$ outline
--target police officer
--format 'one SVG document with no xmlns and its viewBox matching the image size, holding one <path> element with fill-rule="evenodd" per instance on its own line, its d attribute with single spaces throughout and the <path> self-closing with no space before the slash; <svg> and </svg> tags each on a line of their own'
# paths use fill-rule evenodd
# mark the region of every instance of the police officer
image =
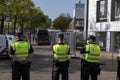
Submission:
<svg viewBox="0 0 120 80">
<path fill-rule="evenodd" d="M 59 80 L 59 76 L 61 73 L 62 77 L 62 80 L 68 80 L 68 71 L 69 63 L 68 56 L 70 49 L 69 50 L 69 45 L 68 45 L 64 43 L 63 44 L 64 34 L 60 33 L 62 34 L 59 34 L 57 39 L 58 41 L 58 43 L 54 45 L 53 46 L 53 55 L 54 53 L 53 65 L 52 80 Z"/>
<path fill-rule="evenodd" d="M 30 80 L 30 67 L 31 59 L 33 55 L 33 51 L 34 53 L 32 46 L 28 42 L 23 40 L 22 37 L 23 39 L 23 34 L 19 32 L 18 34 L 17 32 L 15 38 L 16 36 L 16 42 L 15 42 L 11 45 L 10 52 L 10 56 L 12 59 L 12 80 L 21 80 L 20 78 L 22 77 L 22 80 L 26 80 Z"/>
<path fill-rule="evenodd" d="M 100 56 L 100 49 L 99 45 L 98 45 L 95 43 L 96 39 L 96 37 L 92 35 L 90 36 L 89 36 L 87 45 L 85 47 L 80 50 L 81 54 L 83 55 L 83 59 L 81 59 L 81 80 L 89 80 L 89 76 L 91 75 L 91 80 L 97 80 L 97 77 L 100 72 L 99 64 L 98 63 Z"/>
<path fill-rule="evenodd" d="M 119 49 L 119 53 L 117 57 L 117 63 L 118 61 L 117 70 L 117 79 L 115 80 L 120 80 L 120 51 Z"/>
</svg>

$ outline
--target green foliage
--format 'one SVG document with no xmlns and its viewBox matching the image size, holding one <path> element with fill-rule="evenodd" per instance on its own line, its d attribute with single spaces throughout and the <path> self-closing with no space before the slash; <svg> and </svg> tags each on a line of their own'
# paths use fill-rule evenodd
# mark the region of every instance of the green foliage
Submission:
<svg viewBox="0 0 120 80">
<path fill-rule="evenodd" d="M 53 21 L 53 26 L 55 29 L 66 30 L 69 28 L 69 25 L 72 19 L 70 15 L 68 14 L 64 14 L 63 12 L 60 16 Z"/>
<path fill-rule="evenodd" d="M 43 11 L 39 8 L 41 7 L 36 7 L 33 2 L 32 0 L 0 0 L 0 17 L 1 15 L 3 19 L 4 17 L 3 22 L 7 22 L 4 20 L 6 19 L 6 15 L 8 15 L 9 13 L 10 17 L 10 22 L 11 22 L 10 26 L 16 28 L 14 29 L 18 29 L 20 28 L 23 32 L 24 30 L 25 29 L 31 29 L 31 30 L 36 28 L 39 27 L 47 26 L 48 28 L 47 24 L 48 24 L 47 20 L 50 18 L 45 16 L 47 15 L 44 15 Z M 4 31 L 4 26 L 5 25 L 1 26 L 3 24 L 0 24 L 0 30 L 3 29 Z"/>
</svg>

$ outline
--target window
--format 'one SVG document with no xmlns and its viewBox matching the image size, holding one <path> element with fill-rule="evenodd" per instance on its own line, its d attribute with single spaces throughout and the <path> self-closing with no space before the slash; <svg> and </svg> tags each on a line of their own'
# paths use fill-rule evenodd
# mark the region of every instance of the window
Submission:
<svg viewBox="0 0 120 80">
<path fill-rule="evenodd" d="M 120 0 L 112 0 L 111 6 L 112 4 L 111 9 L 111 20 L 113 21 L 120 20 Z"/>
<path fill-rule="evenodd" d="M 79 25 L 82 26 L 82 22 L 79 22 Z"/>
<path fill-rule="evenodd" d="M 83 21 L 79 21 L 79 25 L 81 26 L 85 26 L 84 25 Z"/>
<path fill-rule="evenodd" d="M 107 0 L 99 0 L 101 1 L 97 1 L 97 11 L 96 9 L 97 13 L 96 11 L 97 15 L 97 20 L 96 18 L 97 22 L 106 21 L 107 21 Z"/>
<path fill-rule="evenodd" d="M 84 26 L 84 22 L 82 21 L 77 21 L 76 26 Z"/>
</svg>

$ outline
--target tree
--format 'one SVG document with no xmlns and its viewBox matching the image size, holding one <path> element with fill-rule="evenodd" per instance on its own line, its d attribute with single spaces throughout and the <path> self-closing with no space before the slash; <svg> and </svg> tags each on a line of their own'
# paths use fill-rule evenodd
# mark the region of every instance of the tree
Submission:
<svg viewBox="0 0 120 80">
<path fill-rule="evenodd" d="M 32 27 L 33 25 L 33 28 L 37 27 L 35 28 L 40 27 L 42 27 L 45 22 L 46 24 L 46 18 L 42 10 L 38 7 L 39 8 L 35 8 L 34 11 L 34 15 L 33 13 L 30 21 Z"/>
<path fill-rule="evenodd" d="M 53 21 L 53 26 L 55 29 L 59 29 L 63 31 L 68 29 L 69 27 L 69 25 L 72 19 L 70 15 L 69 14 L 65 14 L 63 13 Z"/>
<path fill-rule="evenodd" d="M 0 19 L 1 17 L 0 24 L 1 22 L 0 27 L 0 34 L 3 34 L 4 24 L 4 22 L 7 14 L 8 14 L 7 10 L 8 12 L 8 8 L 9 0 L 0 0 Z"/>
<path fill-rule="evenodd" d="M 28 23 L 29 18 L 28 17 L 29 13 L 29 9 L 32 9 L 34 7 L 34 3 L 30 0 L 10 0 L 10 8 L 9 8 L 11 12 L 11 16 L 12 20 L 11 22 L 14 24 L 14 31 L 13 31 L 15 35 L 15 31 L 17 27 L 21 27 L 20 28 L 23 33 L 24 26 L 27 21 Z M 17 26 L 18 23 L 19 26 Z"/>
<path fill-rule="evenodd" d="M 45 16 L 45 22 L 43 24 L 43 28 L 50 28 L 51 26 L 52 21 L 51 20 L 49 17 L 50 16 Z"/>
<path fill-rule="evenodd" d="M 49 17 L 45 15 L 44 14 L 42 10 L 41 11 L 40 7 L 36 7 L 33 2 L 32 0 L 0 0 L 0 18 L 2 18 L 1 21 L 0 28 L 0 32 L 2 35 L 4 28 L 4 23 L 7 15 L 10 15 L 10 23 L 11 21 L 10 27 L 11 25 L 14 26 L 10 28 L 13 28 L 13 32 L 15 35 L 15 30 L 18 29 L 23 32 L 25 29 L 29 29 L 33 30 L 38 27 L 46 27 L 47 29 L 48 25 L 48 19 Z"/>
</svg>

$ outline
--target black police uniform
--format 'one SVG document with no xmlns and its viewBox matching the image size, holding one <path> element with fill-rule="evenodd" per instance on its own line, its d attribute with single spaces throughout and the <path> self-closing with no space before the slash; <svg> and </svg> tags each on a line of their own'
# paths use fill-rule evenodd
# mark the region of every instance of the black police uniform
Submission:
<svg viewBox="0 0 120 80">
<path fill-rule="evenodd" d="M 69 77 L 68 74 L 69 60 L 62 62 L 57 61 L 59 60 L 53 59 L 53 63 L 52 74 L 52 80 L 59 80 L 59 77 L 61 73 L 62 79 L 63 80 L 69 80 L 68 77 Z M 63 34 L 59 34 L 58 36 L 59 38 L 63 38 L 65 36 Z M 65 45 L 65 43 L 58 43 L 58 45 Z M 70 50 L 69 49 L 68 54 L 70 54 Z M 53 53 L 55 53 L 54 50 Z"/>
<path fill-rule="evenodd" d="M 115 80 L 120 80 L 120 61 L 116 61 L 118 62 L 117 69 L 117 79 Z"/>
<path fill-rule="evenodd" d="M 22 64 L 16 61 L 11 60 L 13 61 L 11 62 L 12 64 L 11 63 L 12 67 L 12 80 L 20 80 L 21 76 L 22 78 L 22 80 L 30 80 L 30 63 L 32 62 L 27 62 L 26 64 Z M 15 55 L 15 51 L 12 49 L 12 45 L 10 48 L 10 55 Z M 34 51 L 31 45 L 30 44 L 30 48 L 28 54 L 30 54 L 34 52 Z M 18 34 L 17 36 L 21 37 L 22 36 Z M 17 40 L 20 41 L 24 41 L 22 40 Z"/>
<path fill-rule="evenodd" d="M 81 59 L 81 80 L 89 80 L 89 75 L 91 75 L 91 80 L 97 80 L 98 73 L 99 75 L 100 73 L 100 68 L 98 63 L 96 62 L 89 62 L 83 59 Z M 86 50 L 86 47 L 83 47 L 80 51 L 80 53 L 84 54 L 85 53 L 89 54 L 90 52 L 91 51 L 87 52 Z M 91 36 L 87 39 L 91 39 L 95 40 L 96 38 L 97 37 Z M 97 45 L 94 43 L 92 43 L 92 45 Z M 88 42 L 88 44 L 89 44 L 89 43 Z"/>
</svg>

